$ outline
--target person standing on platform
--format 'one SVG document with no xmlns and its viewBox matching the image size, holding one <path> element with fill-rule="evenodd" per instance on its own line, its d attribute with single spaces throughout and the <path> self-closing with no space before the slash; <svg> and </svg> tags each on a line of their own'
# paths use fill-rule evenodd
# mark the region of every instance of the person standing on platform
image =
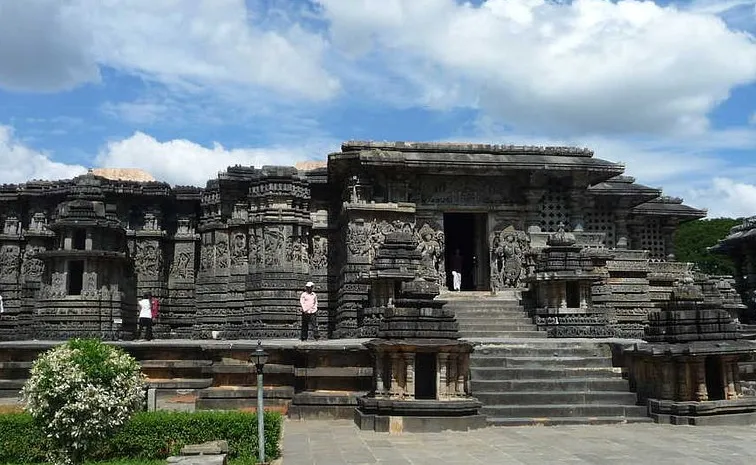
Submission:
<svg viewBox="0 0 756 465">
<path fill-rule="evenodd" d="M 147 341 L 152 340 L 152 326 L 153 320 L 151 296 L 148 292 L 138 301 L 139 314 L 137 334 L 135 339 L 140 340 L 143 328 L 145 328 L 145 337 Z"/>
<path fill-rule="evenodd" d="M 454 254 L 451 259 L 452 274 L 453 280 L 453 291 L 460 292 L 461 288 L 462 274 L 463 262 L 463 258 L 461 254 L 459 249 L 456 249 Z"/>
<path fill-rule="evenodd" d="M 308 338 L 309 329 L 311 328 L 315 340 L 319 340 L 319 334 L 317 320 L 317 314 L 318 306 L 317 295 L 313 292 L 314 284 L 313 282 L 307 282 L 305 286 L 305 291 L 300 294 L 300 302 L 302 315 L 301 330 L 301 340 L 305 342 Z"/>
</svg>

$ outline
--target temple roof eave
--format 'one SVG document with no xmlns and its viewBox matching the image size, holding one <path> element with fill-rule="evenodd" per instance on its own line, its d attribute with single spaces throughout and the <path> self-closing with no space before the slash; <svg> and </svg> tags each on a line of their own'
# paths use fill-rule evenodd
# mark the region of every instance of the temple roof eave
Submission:
<svg viewBox="0 0 756 465">
<path fill-rule="evenodd" d="M 395 152 L 370 150 L 358 152 L 334 153 L 329 155 L 329 175 L 336 175 L 340 172 L 353 170 L 358 167 L 369 168 L 398 168 L 404 171 L 431 171 L 435 174 L 453 174 L 498 175 L 514 171 L 546 172 L 559 173 L 584 172 L 586 181 L 593 184 L 606 180 L 621 174 L 625 170 L 623 165 L 599 159 L 583 156 L 524 154 L 458 153 L 450 152 Z"/>
</svg>

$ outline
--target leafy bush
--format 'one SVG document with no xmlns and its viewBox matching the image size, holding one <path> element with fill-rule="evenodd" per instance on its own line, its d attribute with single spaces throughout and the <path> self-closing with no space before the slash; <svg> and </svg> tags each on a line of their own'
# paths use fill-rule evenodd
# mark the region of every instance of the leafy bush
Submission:
<svg viewBox="0 0 756 465">
<path fill-rule="evenodd" d="M 180 448 L 187 444 L 194 444 L 223 438 L 229 442 L 229 454 L 235 463 L 253 463 L 257 453 L 257 414 L 242 412 L 200 412 L 194 413 L 158 411 L 137 413 L 129 420 L 120 431 L 102 440 L 90 450 L 89 458 L 100 460 L 124 458 L 147 460 L 162 459 L 179 452 Z M 39 463 L 45 460 L 45 435 L 28 414 L 0 414 L 0 463 Z M 277 458 L 280 453 L 279 444 L 281 436 L 282 418 L 278 412 L 265 412 L 265 440 L 266 458 Z"/>
<path fill-rule="evenodd" d="M 694 263 L 701 272 L 716 275 L 734 275 L 734 266 L 731 260 L 726 256 L 709 252 L 707 248 L 716 245 L 718 241 L 726 237 L 733 226 L 740 224 L 741 220 L 726 218 L 718 218 L 714 219 L 706 219 L 683 223 L 675 234 L 675 251 L 677 260 Z"/>
<path fill-rule="evenodd" d="M 38 463 L 44 461 L 49 447 L 49 441 L 30 415 L 23 413 L 0 414 L 0 463 Z"/>
<path fill-rule="evenodd" d="M 64 464 L 81 462 L 90 448 L 100 439 L 111 434 L 124 424 L 144 403 L 144 379 L 137 361 L 120 349 L 92 339 L 73 339 L 42 354 L 33 364 L 29 378 L 22 391 L 27 410 L 34 418 L 51 444 L 49 459 L 53 462 Z"/>
<path fill-rule="evenodd" d="M 92 457 L 102 459 L 110 457 L 126 456 L 134 458 L 153 459 L 164 458 L 178 453 L 183 445 L 223 439 L 229 442 L 229 457 L 256 457 L 258 453 L 257 440 L 257 416 L 251 413 L 241 412 L 197 412 L 193 413 L 158 411 L 139 413 L 121 430 L 107 441 Z M 282 418 L 280 414 L 272 412 L 265 412 L 265 447 L 266 457 L 276 458 L 279 454 L 279 442 L 281 434 Z"/>
</svg>

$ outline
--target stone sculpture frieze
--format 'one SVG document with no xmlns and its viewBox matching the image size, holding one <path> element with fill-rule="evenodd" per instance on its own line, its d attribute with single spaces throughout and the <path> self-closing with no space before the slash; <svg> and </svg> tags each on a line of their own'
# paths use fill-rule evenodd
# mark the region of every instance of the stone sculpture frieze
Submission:
<svg viewBox="0 0 756 465">
<path fill-rule="evenodd" d="M 233 234 L 231 244 L 231 266 L 236 267 L 245 265 L 247 260 L 247 252 L 246 247 L 247 241 L 246 236 L 242 233 L 238 232 Z"/>
<path fill-rule="evenodd" d="M 18 246 L 5 245 L 0 248 L 0 278 L 15 278 L 17 275 L 19 267 L 20 253 Z"/>
<path fill-rule="evenodd" d="M 135 269 L 138 274 L 142 276 L 159 276 L 163 263 L 161 250 L 158 241 L 140 241 L 136 243 L 135 264 Z"/>
<path fill-rule="evenodd" d="M 270 227 L 264 229 L 264 251 L 265 265 L 271 267 L 277 267 L 282 265 L 284 259 L 285 241 L 285 235 L 283 231 L 280 227 Z"/>
<path fill-rule="evenodd" d="M 358 256 L 367 256 L 371 264 L 378 250 L 383 243 L 386 235 L 394 232 L 401 231 L 409 233 L 413 233 L 413 224 L 409 222 L 400 220 L 388 221 L 374 219 L 366 222 L 357 221 L 349 225 L 347 236 L 347 247 L 352 254 Z"/>
<path fill-rule="evenodd" d="M 220 270 L 229 268 L 229 245 L 226 237 L 222 237 L 217 240 L 214 247 L 215 251 L 215 268 Z"/>
<path fill-rule="evenodd" d="M 194 264 L 192 259 L 193 255 L 191 250 L 178 250 L 175 255 L 173 263 L 171 265 L 170 272 L 170 276 L 177 279 L 192 280 L 194 279 Z"/>
<path fill-rule="evenodd" d="M 44 247 L 39 246 L 27 245 L 24 251 L 22 266 L 22 274 L 27 278 L 37 279 L 41 277 L 44 271 L 44 263 L 41 259 L 37 257 L 37 253 L 44 251 Z"/>
<path fill-rule="evenodd" d="M 411 190 L 410 201 L 418 203 L 434 205 L 471 205 L 492 204 L 499 205 L 515 203 L 515 194 L 512 183 L 503 182 L 499 179 L 476 178 L 470 179 L 463 177 L 445 177 L 422 178 L 418 179 L 418 187 Z"/>
</svg>

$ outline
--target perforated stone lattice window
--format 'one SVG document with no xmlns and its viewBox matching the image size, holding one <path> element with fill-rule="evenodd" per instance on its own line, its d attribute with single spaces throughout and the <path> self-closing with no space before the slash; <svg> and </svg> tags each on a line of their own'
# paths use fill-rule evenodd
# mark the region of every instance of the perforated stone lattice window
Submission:
<svg viewBox="0 0 756 465">
<path fill-rule="evenodd" d="M 640 248 L 644 250 L 649 250 L 651 259 L 665 259 L 665 245 L 659 221 L 655 219 L 648 219 L 640 228 Z"/>
<path fill-rule="evenodd" d="M 569 213 L 567 197 L 565 193 L 561 192 L 548 192 L 541 201 L 540 226 L 543 232 L 553 232 L 557 231 L 560 223 L 563 223 L 567 229 L 572 229 L 569 220 Z"/>
<path fill-rule="evenodd" d="M 615 220 L 614 212 L 605 208 L 598 208 L 594 210 L 586 212 L 584 217 L 585 223 L 585 230 L 588 232 L 599 232 L 605 234 L 604 242 L 604 246 L 609 247 L 614 247 L 616 243 Z"/>
</svg>

